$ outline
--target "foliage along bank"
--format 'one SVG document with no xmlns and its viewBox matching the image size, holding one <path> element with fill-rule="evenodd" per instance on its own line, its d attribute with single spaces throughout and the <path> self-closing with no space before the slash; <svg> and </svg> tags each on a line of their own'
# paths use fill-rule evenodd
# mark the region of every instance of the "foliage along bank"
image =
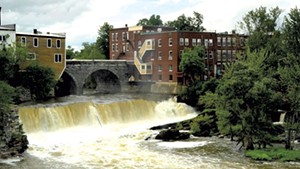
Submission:
<svg viewBox="0 0 300 169">
<path fill-rule="evenodd" d="M 218 80 L 212 79 L 203 82 L 201 74 L 192 74 L 187 71 L 183 72 L 186 79 L 197 79 L 187 81 L 186 87 L 179 96 L 181 100 L 193 106 L 194 106 L 203 113 L 189 124 L 194 128 L 191 132 L 197 132 L 216 127 L 217 134 L 228 136 L 232 139 L 236 138 L 242 147 L 248 150 L 266 148 L 281 137 L 285 138 L 282 142 L 284 147 L 288 150 L 292 150 L 295 139 L 299 139 L 300 121 L 300 85 L 300 67 L 299 56 L 300 42 L 295 39 L 300 39 L 300 11 L 297 7 L 291 10 L 289 14 L 284 18 L 283 28 L 278 28 L 277 23 L 279 16 L 282 12 L 278 7 L 267 10 L 264 6 L 247 13 L 240 24 L 248 31 L 249 35 L 246 54 L 238 57 L 236 61 L 228 65 L 225 69 L 221 79 Z M 284 124 L 276 127 L 273 123 L 274 116 L 279 110 L 284 110 L 286 113 Z M 188 52 L 186 56 L 194 57 L 193 54 Z M 199 53 L 197 57 L 202 58 L 203 54 Z M 210 127 L 203 127 L 205 123 Z M 179 65 L 187 63 L 182 61 Z M 182 54 L 184 61 L 185 53 Z M 210 82 L 210 88 L 207 87 Z"/>
</svg>

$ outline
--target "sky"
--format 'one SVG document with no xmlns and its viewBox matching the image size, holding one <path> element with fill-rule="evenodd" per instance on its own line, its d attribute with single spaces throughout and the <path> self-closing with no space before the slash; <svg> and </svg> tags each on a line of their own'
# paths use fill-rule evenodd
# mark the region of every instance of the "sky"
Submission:
<svg viewBox="0 0 300 169">
<path fill-rule="evenodd" d="M 282 17 L 289 13 L 291 9 L 296 7 L 300 8 L 300 0 L 261 0 L 257 1 L 251 0 L 110 0 L 106 1 L 96 0 L 30 0 L 0 0 L 0 5 L 2 8 L 1 20 L 2 24 L 17 24 L 17 32 L 32 32 L 33 29 L 37 29 L 42 32 L 53 32 L 55 33 L 62 32 L 66 33 L 66 43 L 76 50 L 81 50 L 83 42 L 95 42 L 98 35 L 99 28 L 106 22 L 116 28 L 125 27 L 125 23 L 129 26 L 135 26 L 139 20 L 145 18 L 149 19 L 153 15 L 159 15 L 163 22 L 176 20 L 179 16 L 183 14 L 187 17 L 193 17 L 193 11 L 197 12 L 203 15 L 203 25 L 209 31 L 223 32 L 237 29 L 237 23 L 250 11 L 258 8 L 261 6 L 271 9 L 277 6 L 284 11 Z"/>
</svg>

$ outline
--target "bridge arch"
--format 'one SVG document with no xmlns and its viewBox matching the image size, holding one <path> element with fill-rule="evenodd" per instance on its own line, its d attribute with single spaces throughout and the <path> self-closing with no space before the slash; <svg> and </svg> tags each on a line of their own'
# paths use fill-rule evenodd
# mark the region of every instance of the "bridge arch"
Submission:
<svg viewBox="0 0 300 169">
<path fill-rule="evenodd" d="M 121 90 L 121 83 L 119 78 L 117 74 L 109 70 L 103 69 L 99 69 L 89 72 L 85 78 L 85 81 L 84 86 L 89 78 L 90 81 L 91 79 L 96 82 L 96 86 L 95 91 L 99 93 L 113 93 L 120 92 Z"/>
<path fill-rule="evenodd" d="M 65 71 L 62 75 L 57 84 L 55 88 L 55 96 L 62 97 L 60 96 L 75 95 L 77 94 L 77 89 L 79 85 L 78 84 L 77 79 L 73 77 L 73 75 Z"/>
<path fill-rule="evenodd" d="M 69 88 L 69 93 L 79 95 L 83 94 L 83 90 L 86 79 L 90 77 L 90 76 L 96 79 L 97 85 L 96 91 L 97 90 L 101 91 L 102 89 L 106 89 L 105 93 L 106 92 L 115 92 L 122 91 L 126 90 L 128 84 L 129 74 L 129 66 L 126 61 L 108 60 L 68 60 L 66 66 L 66 68 L 62 77 L 67 79 L 68 84 L 66 84 Z"/>
</svg>

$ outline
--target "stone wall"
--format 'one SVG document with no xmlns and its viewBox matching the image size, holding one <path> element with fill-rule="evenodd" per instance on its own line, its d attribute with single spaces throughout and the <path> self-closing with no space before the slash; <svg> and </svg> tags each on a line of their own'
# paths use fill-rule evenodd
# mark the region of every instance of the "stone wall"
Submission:
<svg viewBox="0 0 300 169">
<path fill-rule="evenodd" d="M 9 112 L 2 113 L 2 111 L 0 111 L 0 158 L 8 158 L 18 156 L 20 156 L 28 147 L 29 141 L 28 143 L 27 136 L 24 134 L 22 126 L 19 121 L 19 118 L 18 113 L 16 108 L 15 108 Z"/>
</svg>

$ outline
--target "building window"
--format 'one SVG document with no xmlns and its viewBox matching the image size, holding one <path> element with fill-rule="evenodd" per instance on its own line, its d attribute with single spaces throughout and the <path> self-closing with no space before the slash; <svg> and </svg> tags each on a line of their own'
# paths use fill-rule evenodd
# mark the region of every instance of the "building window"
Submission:
<svg viewBox="0 0 300 169">
<path fill-rule="evenodd" d="M 33 38 L 33 45 L 34 47 L 38 47 L 38 38 Z"/>
<path fill-rule="evenodd" d="M 236 60 L 236 50 L 232 50 L 232 59 L 233 61 Z"/>
<path fill-rule="evenodd" d="M 118 51 L 118 44 L 115 44 L 115 51 L 119 52 Z"/>
<path fill-rule="evenodd" d="M 227 59 L 227 51 L 226 50 L 222 50 L 222 61 L 226 61 Z"/>
<path fill-rule="evenodd" d="M 217 46 L 221 46 L 221 37 L 217 37 Z"/>
<path fill-rule="evenodd" d="M 26 55 L 26 60 L 36 60 L 36 54 L 34 53 L 28 53 L 27 57 Z"/>
<path fill-rule="evenodd" d="M 125 53 L 126 51 L 126 47 L 124 43 L 122 46 L 122 52 Z"/>
<path fill-rule="evenodd" d="M 172 81 L 173 79 L 173 75 L 169 75 L 169 81 Z"/>
<path fill-rule="evenodd" d="M 222 46 L 227 46 L 226 43 L 226 37 L 223 37 L 222 40 Z"/>
<path fill-rule="evenodd" d="M 213 39 L 209 39 L 208 44 L 209 42 L 209 46 L 213 46 Z"/>
<path fill-rule="evenodd" d="M 123 42 L 126 38 L 125 32 L 122 32 L 122 40 Z"/>
<path fill-rule="evenodd" d="M 213 51 L 210 51 L 209 54 L 209 59 L 213 59 L 214 55 Z"/>
<path fill-rule="evenodd" d="M 112 44 L 112 51 L 115 52 L 115 46 L 116 45 Z"/>
<path fill-rule="evenodd" d="M 162 40 L 160 39 L 158 39 L 158 47 L 161 47 L 162 45 Z"/>
<path fill-rule="evenodd" d="M 183 58 L 182 57 L 183 50 L 180 50 L 179 53 L 179 59 Z"/>
<path fill-rule="evenodd" d="M 118 41 L 118 33 L 115 33 L 115 40 Z"/>
<path fill-rule="evenodd" d="M 162 79 L 162 75 L 160 75 L 162 74 L 158 75 L 158 80 L 161 81 Z"/>
<path fill-rule="evenodd" d="M 138 48 L 141 48 L 142 44 L 142 43 L 139 39 L 138 44 Z"/>
<path fill-rule="evenodd" d="M 58 39 L 56 41 L 56 48 L 61 48 L 61 41 L 62 40 Z"/>
<path fill-rule="evenodd" d="M 162 70 L 162 66 L 160 65 L 158 65 L 158 72 L 161 72 Z"/>
<path fill-rule="evenodd" d="M 217 61 L 221 62 L 219 61 L 223 60 L 221 58 L 221 50 L 217 50 Z"/>
<path fill-rule="evenodd" d="M 22 46 L 26 46 L 26 37 L 21 37 L 21 44 Z"/>
<path fill-rule="evenodd" d="M 6 40 L 6 36 L 4 35 L 0 35 L 0 41 L 1 41 L 5 42 Z"/>
<path fill-rule="evenodd" d="M 127 41 L 126 46 L 126 51 L 129 51 L 129 43 Z"/>
<path fill-rule="evenodd" d="M 162 60 L 162 52 L 160 51 L 158 51 L 158 60 Z"/>
<path fill-rule="evenodd" d="M 129 40 L 129 32 L 126 32 L 126 40 Z"/>
<path fill-rule="evenodd" d="M 236 46 L 236 38 L 234 36 L 232 39 L 232 46 Z"/>
<path fill-rule="evenodd" d="M 111 36 L 112 34 L 112 38 L 111 38 L 113 42 L 115 40 L 115 36 L 114 35 L 116 34 L 112 33 Z"/>
<path fill-rule="evenodd" d="M 172 46 L 173 44 L 173 39 L 171 38 L 169 38 L 169 46 Z"/>
<path fill-rule="evenodd" d="M 172 50 L 169 51 L 169 55 L 168 59 L 171 60 L 173 59 L 173 54 Z"/>
<path fill-rule="evenodd" d="M 187 38 L 185 38 L 185 46 L 189 46 L 189 39 Z"/>
<path fill-rule="evenodd" d="M 172 65 L 169 65 L 169 72 L 172 72 L 173 70 L 173 69 Z"/>
<path fill-rule="evenodd" d="M 227 46 L 231 46 L 232 45 L 231 41 L 231 37 L 227 37 Z"/>
<path fill-rule="evenodd" d="M 196 46 L 197 45 L 196 40 L 194 37 L 192 40 L 192 46 Z"/>
<path fill-rule="evenodd" d="M 151 50 L 150 55 L 151 60 L 154 60 L 154 52 L 152 51 Z"/>
<path fill-rule="evenodd" d="M 61 63 L 62 61 L 62 54 L 58 53 L 54 55 L 54 62 L 57 63 Z"/>
<path fill-rule="evenodd" d="M 52 47 L 52 39 L 48 38 L 47 41 L 47 47 L 50 48 Z"/>
<path fill-rule="evenodd" d="M 202 42 L 200 38 L 198 39 L 197 40 L 197 45 L 200 45 L 198 46 L 202 45 Z"/>
<path fill-rule="evenodd" d="M 180 38 L 179 41 L 180 46 L 183 46 L 184 44 L 184 38 Z"/>
</svg>

